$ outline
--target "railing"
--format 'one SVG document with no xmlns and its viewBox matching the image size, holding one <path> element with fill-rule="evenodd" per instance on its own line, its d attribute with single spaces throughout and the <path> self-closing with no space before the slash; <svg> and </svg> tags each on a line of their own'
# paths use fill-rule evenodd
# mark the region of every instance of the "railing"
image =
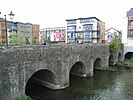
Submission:
<svg viewBox="0 0 133 100">
<path fill-rule="evenodd" d="M 131 26 L 128 26 L 128 29 L 133 29 L 133 25 L 129 25 Z"/>
</svg>

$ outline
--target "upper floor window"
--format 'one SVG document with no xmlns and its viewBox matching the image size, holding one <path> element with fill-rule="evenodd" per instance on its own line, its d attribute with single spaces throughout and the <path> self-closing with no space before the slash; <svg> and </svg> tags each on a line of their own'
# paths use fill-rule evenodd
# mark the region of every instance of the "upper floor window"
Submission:
<svg viewBox="0 0 133 100">
<path fill-rule="evenodd" d="M 133 31 L 131 31 L 130 37 L 133 37 Z"/>
<path fill-rule="evenodd" d="M 1 28 L 5 28 L 5 24 L 1 24 Z"/>
<path fill-rule="evenodd" d="M 131 26 L 133 26 L 133 22 L 131 22 Z"/>
<path fill-rule="evenodd" d="M 67 21 L 67 24 L 76 24 L 76 20 L 70 20 L 72 21 Z"/>
<path fill-rule="evenodd" d="M 67 29 L 67 31 L 76 31 L 76 26 L 68 26 Z"/>
<path fill-rule="evenodd" d="M 95 22 L 95 19 L 91 18 L 93 19 L 87 18 L 89 19 L 80 19 L 80 23 L 84 23 Z"/>
<path fill-rule="evenodd" d="M 83 25 L 83 31 L 88 31 L 93 30 L 93 24 L 87 24 Z"/>
</svg>

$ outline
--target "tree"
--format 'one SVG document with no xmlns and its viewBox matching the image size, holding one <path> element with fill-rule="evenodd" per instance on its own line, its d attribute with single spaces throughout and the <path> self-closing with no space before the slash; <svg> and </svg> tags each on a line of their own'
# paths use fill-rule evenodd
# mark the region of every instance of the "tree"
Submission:
<svg viewBox="0 0 133 100">
<path fill-rule="evenodd" d="M 112 52 L 118 51 L 117 50 L 119 47 L 120 46 L 119 43 L 117 35 L 114 35 L 111 42 L 110 41 L 109 50 Z"/>
<path fill-rule="evenodd" d="M 37 42 L 36 43 L 36 38 L 33 38 L 32 40 L 32 44 L 36 44 Z"/>
<path fill-rule="evenodd" d="M 14 33 L 10 35 L 9 38 L 10 38 L 9 43 L 12 44 L 25 44 L 25 42 L 26 42 L 24 33 L 17 33 L 19 34 Z"/>
<path fill-rule="evenodd" d="M 14 33 L 10 35 L 9 38 L 9 43 L 12 44 L 18 44 L 18 41 L 17 34 Z"/>
<path fill-rule="evenodd" d="M 18 44 L 25 44 L 26 42 L 24 33 L 19 33 L 18 36 Z"/>
</svg>

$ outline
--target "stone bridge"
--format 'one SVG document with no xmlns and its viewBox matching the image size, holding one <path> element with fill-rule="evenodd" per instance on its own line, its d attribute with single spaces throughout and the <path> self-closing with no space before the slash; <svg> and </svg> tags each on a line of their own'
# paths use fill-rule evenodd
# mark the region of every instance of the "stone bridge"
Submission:
<svg viewBox="0 0 133 100">
<path fill-rule="evenodd" d="M 14 100 L 15 97 L 23 95 L 28 95 L 28 91 L 30 84 L 34 83 L 42 85 L 51 89 L 62 89 L 68 87 L 70 83 L 69 82 L 70 74 L 75 75 L 81 77 L 89 77 L 93 76 L 93 73 L 94 69 L 103 69 L 109 66 L 114 64 L 119 61 L 123 61 L 123 49 L 119 49 L 116 53 L 112 54 L 109 51 L 109 46 L 104 44 L 89 44 L 85 43 L 87 44 L 72 44 L 54 45 L 38 46 L 40 45 L 34 46 L 17 46 L 5 48 L 1 48 L 0 53 L 0 99 L 3 100 Z"/>
</svg>

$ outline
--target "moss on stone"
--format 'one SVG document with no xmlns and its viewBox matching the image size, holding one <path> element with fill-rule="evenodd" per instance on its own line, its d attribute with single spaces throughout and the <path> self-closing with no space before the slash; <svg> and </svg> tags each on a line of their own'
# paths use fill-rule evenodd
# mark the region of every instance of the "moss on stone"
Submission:
<svg viewBox="0 0 133 100">
<path fill-rule="evenodd" d="M 116 70 L 110 67 L 108 67 L 103 70 L 108 71 L 112 71 L 112 72 L 116 71 Z"/>
</svg>

